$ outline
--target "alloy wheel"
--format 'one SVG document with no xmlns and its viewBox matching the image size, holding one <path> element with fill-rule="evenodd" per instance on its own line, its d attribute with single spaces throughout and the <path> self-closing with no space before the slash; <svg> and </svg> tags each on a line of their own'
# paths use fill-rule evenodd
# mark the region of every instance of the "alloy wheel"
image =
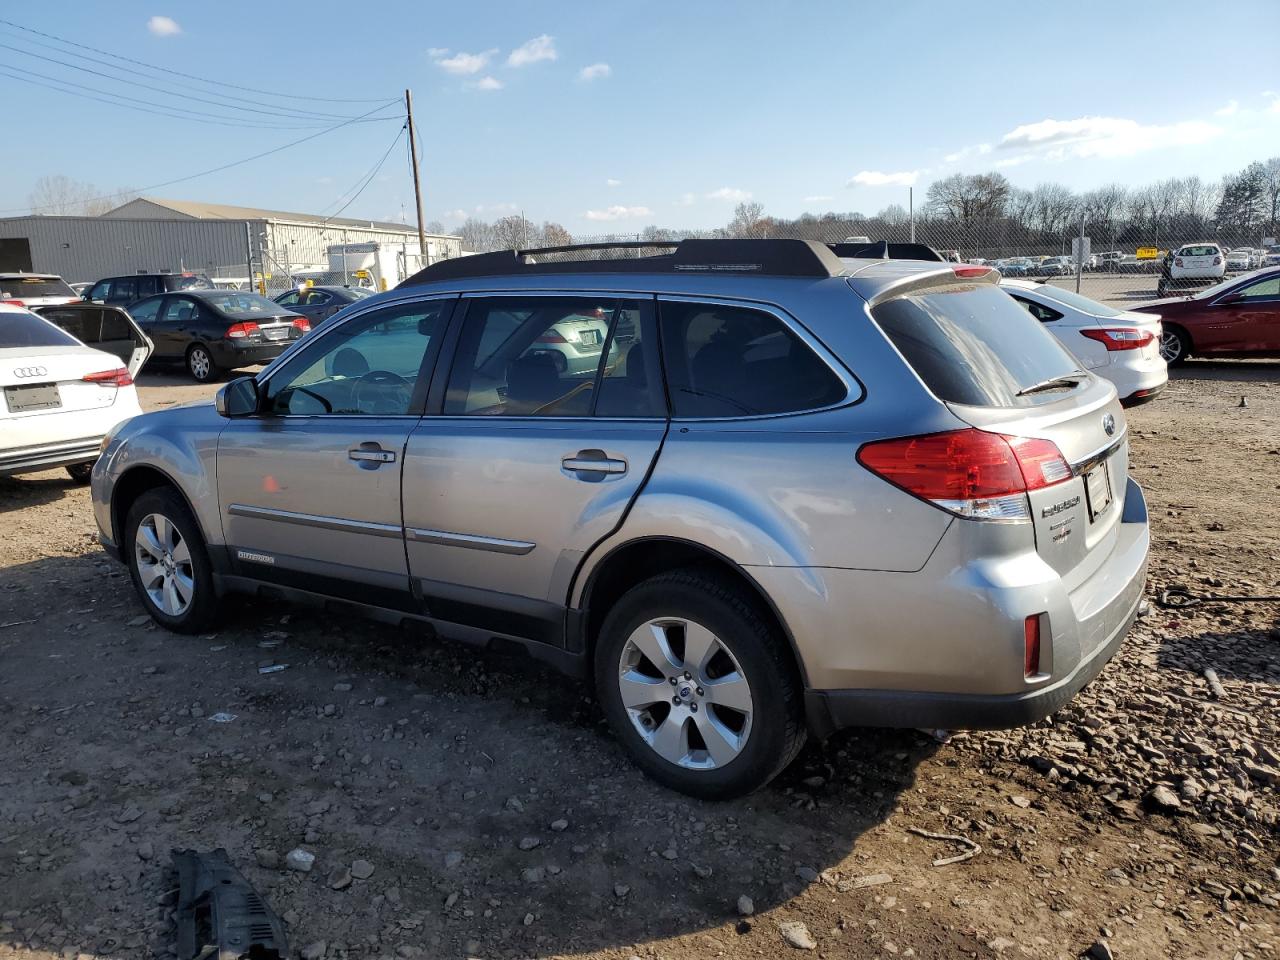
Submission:
<svg viewBox="0 0 1280 960">
<path fill-rule="evenodd" d="M 689 619 L 661 618 L 648 621 L 637 628 L 624 644 L 618 666 L 619 693 L 630 721 L 645 743 L 666 761 L 687 769 L 722 769 L 741 754 L 751 733 L 753 702 L 750 686 L 730 648 L 707 628 Z"/>
<path fill-rule="evenodd" d="M 135 535 L 135 558 L 139 579 L 147 596 L 157 609 L 171 617 L 181 616 L 190 607 L 195 591 L 194 574 L 189 547 L 176 526 L 166 517 L 156 512 L 145 516 L 140 522 Z"/>
<path fill-rule="evenodd" d="M 1166 328 L 1162 334 L 1160 345 L 1160 352 L 1163 359 L 1168 363 L 1172 363 L 1179 359 L 1183 350 L 1182 338 L 1175 332 Z"/>
<path fill-rule="evenodd" d="M 191 372 L 195 378 L 202 381 L 208 378 L 211 372 L 212 366 L 211 358 L 203 348 L 197 347 L 192 349 L 189 359 L 189 364 Z"/>
</svg>

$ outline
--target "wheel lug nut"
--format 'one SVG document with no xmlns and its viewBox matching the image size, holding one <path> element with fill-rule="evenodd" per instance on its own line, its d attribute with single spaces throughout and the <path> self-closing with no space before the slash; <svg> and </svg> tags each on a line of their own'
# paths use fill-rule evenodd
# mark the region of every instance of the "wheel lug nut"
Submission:
<svg viewBox="0 0 1280 960">
<path fill-rule="evenodd" d="M 675 677 L 670 677 L 669 681 L 672 686 L 676 685 L 677 681 Z"/>
<path fill-rule="evenodd" d="M 672 702 L 675 706 L 680 704 L 680 698 L 677 696 L 672 698 Z"/>
<path fill-rule="evenodd" d="M 704 695 L 704 691 L 702 687 L 697 687 L 696 690 L 697 695 L 701 696 Z"/>
<path fill-rule="evenodd" d="M 693 704 L 690 704 L 690 710 L 693 712 L 697 712 L 699 706 L 695 703 L 691 703 Z"/>
<path fill-rule="evenodd" d="M 691 675 L 687 670 L 684 674 L 684 679 L 689 680 L 687 679 L 691 679 Z"/>
</svg>

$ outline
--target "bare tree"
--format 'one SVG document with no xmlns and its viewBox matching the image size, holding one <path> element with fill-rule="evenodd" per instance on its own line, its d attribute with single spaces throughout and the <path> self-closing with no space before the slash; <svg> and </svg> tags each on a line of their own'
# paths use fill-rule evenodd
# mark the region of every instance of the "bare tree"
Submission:
<svg viewBox="0 0 1280 960">
<path fill-rule="evenodd" d="M 573 237 L 566 228 L 555 222 L 547 221 L 541 226 L 540 236 L 541 245 L 553 247 L 570 245 L 574 242 Z"/>
<path fill-rule="evenodd" d="M 521 215 L 511 215 L 500 219 L 493 224 L 495 249 L 518 249 L 534 247 L 539 244 L 539 231 L 536 225 Z"/>
<path fill-rule="evenodd" d="M 493 225 L 471 216 L 457 230 L 457 235 L 462 238 L 462 245 L 465 250 L 475 253 L 491 251 L 496 248 L 495 235 Z"/>
<path fill-rule="evenodd" d="M 876 214 L 875 219 L 879 220 L 890 226 L 896 226 L 908 223 L 909 219 L 908 211 L 902 205 L 894 203 L 887 206 Z"/>
<path fill-rule="evenodd" d="M 762 203 L 752 201 L 737 203 L 733 218 L 728 226 L 728 230 L 731 236 L 738 237 L 754 237 L 763 236 L 765 226 L 762 221 L 764 210 Z"/>
<path fill-rule="evenodd" d="M 967 225 L 992 219 L 1002 214 L 1011 188 L 1006 178 L 999 173 L 979 174 L 967 174 L 957 173 L 931 184 L 926 194 L 928 207 L 938 216 Z"/>
<path fill-rule="evenodd" d="M 28 196 L 31 212 L 38 215 L 73 216 L 99 216 L 137 196 L 137 191 L 126 188 L 119 188 L 113 193 L 105 193 L 91 183 L 79 181 L 61 174 L 44 176 L 36 181 Z"/>
</svg>

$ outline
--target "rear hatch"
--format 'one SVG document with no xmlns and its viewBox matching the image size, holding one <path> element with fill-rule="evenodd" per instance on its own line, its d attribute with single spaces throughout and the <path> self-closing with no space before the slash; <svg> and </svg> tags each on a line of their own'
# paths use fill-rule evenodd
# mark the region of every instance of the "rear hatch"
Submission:
<svg viewBox="0 0 1280 960">
<path fill-rule="evenodd" d="M 1207 244 L 1182 248 L 1176 255 L 1173 263 L 1174 267 L 1179 269 L 1199 272 L 1210 271 L 1222 264 L 1222 254 L 1219 248 Z"/>
<path fill-rule="evenodd" d="M 81 302 L 72 304 L 36 308 L 35 312 L 87 346 L 115 356 L 125 365 L 132 377 L 136 377 L 153 351 L 153 343 L 123 308 L 92 303 Z"/>
<path fill-rule="evenodd" d="M 1123 507 L 1128 465 L 1125 418 L 1114 388 L 1108 381 L 1082 369 L 1071 354 L 1007 294 L 985 278 L 977 283 L 939 283 L 915 288 L 872 305 L 872 316 L 931 392 L 960 420 L 982 432 L 1051 443 L 1035 447 L 1044 460 L 1029 467 L 1040 472 L 1027 495 L 1037 551 L 1046 564 L 1074 584 L 1088 577 L 1106 559 Z"/>
<path fill-rule="evenodd" d="M 120 388 L 132 382 L 118 358 L 83 345 L 68 334 L 31 313 L 15 311 L 0 312 L 0 394 L 3 400 L 0 413 L 11 418 L 25 418 L 51 414 L 96 410 L 114 405 Z"/>
</svg>

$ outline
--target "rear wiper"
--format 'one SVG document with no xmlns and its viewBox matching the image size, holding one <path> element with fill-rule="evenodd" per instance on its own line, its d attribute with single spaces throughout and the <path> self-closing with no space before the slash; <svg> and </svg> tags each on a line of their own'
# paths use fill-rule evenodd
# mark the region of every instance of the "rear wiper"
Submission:
<svg viewBox="0 0 1280 960">
<path fill-rule="evenodd" d="M 1062 375 L 1044 380 L 1019 390 L 1016 395 L 1020 397 L 1035 393 L 1068 386 L 1075 386 L 1087 375 L 1087 371 L 1076 369 L 1067 374 Z"/>
</svg>

